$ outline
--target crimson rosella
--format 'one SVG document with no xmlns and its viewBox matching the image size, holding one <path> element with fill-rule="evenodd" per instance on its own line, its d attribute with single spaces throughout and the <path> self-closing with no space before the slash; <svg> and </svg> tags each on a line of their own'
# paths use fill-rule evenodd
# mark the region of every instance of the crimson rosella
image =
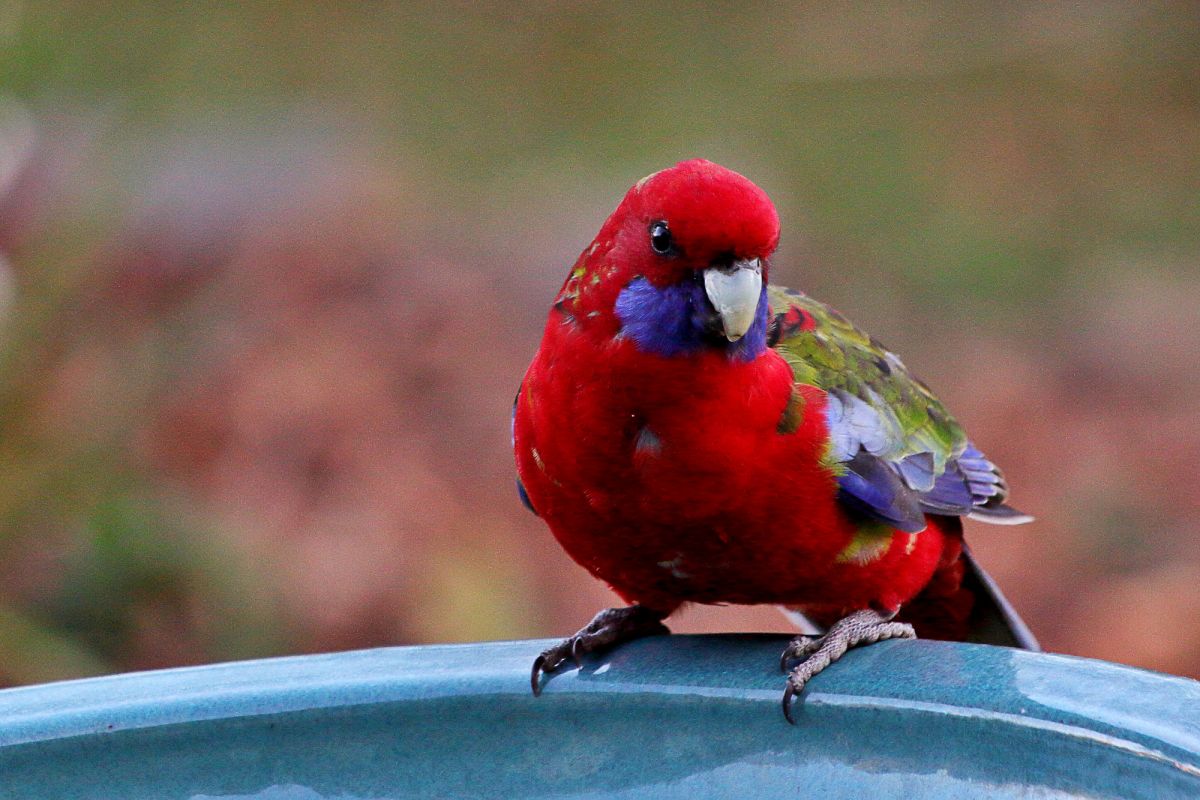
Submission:
<svg viewBox="0 0 1200 800">
<path fill-rule="evenodd" d="M 631 605 L 603 611 L 578 633 L 540 655 L 533 666 L 532 688 L 564 662 L 646 634 L 667 633 L 663 620 L 685 603 L 779 605 L 826 630 L 820 637 L 798 636 L 785 650 L 784 714 L 811 678 L 853 646 L 891 638 L 973 639 L 1033 648 L 1037 643 L 963 545 L 961 517 L 1011 525 L 1031 519 L 1005 504 L 1007 487 L 999 470 L 977 449 L 935 396 L 894 354 L 831 308 L 801 293 L 768 284 L 769 263 L 779 238 L 779 220 L 771 200 L 751 180 L 699 158 L 650 175 L 633 186 L 570 271 L 551 308 L 540 347 L 523 380 L 514 407 L 514 445 L 522 500 L 544 519 L 567 553 Z"/>
</svg>

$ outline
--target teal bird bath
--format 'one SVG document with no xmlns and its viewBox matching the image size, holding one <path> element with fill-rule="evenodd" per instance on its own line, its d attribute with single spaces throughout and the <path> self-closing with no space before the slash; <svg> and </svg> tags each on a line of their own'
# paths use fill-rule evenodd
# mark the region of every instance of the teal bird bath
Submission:
<svg viewBox="0 0 1200 800">
<path fill-rule="evenodd" d="M 795 709 L 797 726 L 785 723 L 779 705 L 784 682 L 777 665 L 784 637 L 727 635 L 653 637 L 551 676 L 537 700 L 529 692 L 529 665 L 548 642 L 514 642 L 376 650 L 148 672 L 0 691 L 0 798 L 144 799 L 379 800 L 386 798 L 955 798 L 1200 798 L 1200 683 L 1096 661 L 983 646 L 921 641 L 890 641 L 853 651 L 817 678 Z"/>
</svg>

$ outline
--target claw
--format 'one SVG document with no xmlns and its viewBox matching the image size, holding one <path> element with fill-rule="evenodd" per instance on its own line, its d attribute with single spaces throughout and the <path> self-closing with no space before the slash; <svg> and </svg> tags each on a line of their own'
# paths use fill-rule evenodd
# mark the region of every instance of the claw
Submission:
<svg viewBox="0 0 1200 800">
<path fill-rule="evenodd" d="M 797 637 L 791 640 L 781 653 L 780 662 L 780 670 L 786 674 L 789 670 L 788 666 L 791 661 L 801 658 L 807 654 L 808 648 L 812 641 L 810 637 Z"/>
<path fill-rule="evenodd" d="M 622 608 L 608 609 L 599 613 L 589 624 L 572 636 L 555 646 L 546 650 L 535 659 L 531 672 L 530 681 L 532 691 L 535 697 L 540 696 L 542 676 L 555 672 L 569 656 L 582 669 L 584 655 L 609 649 L 620 643 L 644 636 L 670 633 L 661 622 L 668 612 L 659 612 L 637 605 Z"/>
<path fill-rule="evenodd" d="M 915 632 L 910 625 L 892 621 L 894 614 L 885 616 L 873 610 L 862 610 L 851 613 L 837 622 L 822 636 L 812 640 L 797 636 L 785 649 L 781 661 L 785 668 L 791 658 L 802 659 L 789 673 L 782 703 L 784 716 L 790 723 L 795 724 L 791 711 L 793 699 L 802 693 L 810 680 L 840 658 L 851 648 L 893 638 L 915 638 Z"/>
<path fill-rule="evenodd" d="M 531 686 L 534 697 L 540 696 L 541 691 L 540 680 L 546 659 L 544 655 L 538 655 L 533 664 L 531 676 Z"/>
<path fill-rule="evenodd" d="M 796 693 L 790 681 L 785 688 L 782 700 L 782 711 L 788 723 L 796 725 L 791 710 L 793 697 Z"/>
<path fill-rule="evenodd" d="M 780 670 L 785 673 L 789 672 L 788 663 L 794 660 L 804 659 L 816 649 L 821 637 L 817 636 L 798 636 L 789 642 L 782 652 L 780 659 Z"/>
<path fill-rule="evenodd" d="M 578 668 L 582 669 L 583 665 L 582 657 L 583 653 L 582 648 L 582 637 L 575 637 L 571 643 L 570 654 L 575 663 Z"/>
</svg>

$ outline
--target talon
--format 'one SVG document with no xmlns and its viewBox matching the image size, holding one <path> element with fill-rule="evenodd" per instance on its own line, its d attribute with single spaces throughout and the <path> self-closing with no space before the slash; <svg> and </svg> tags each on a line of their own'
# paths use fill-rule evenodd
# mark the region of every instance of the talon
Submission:
<svg viewBox="0 0 1200 800">
<path fill-rule="evenodd" d="M 583 652 L 582 647 L 582 638 L 576 638 L 572 641 L 570 650 L 572 658 L 579 669 L 583 669 L 583 663 L 582 658 Z"/>
<path fill-rule="evenodd" d="M 797 725 L 792 715 L 791 710 L 792 700 L 796 692 L 790 680 L 785 689 L 782 700 L 782 710 L 788 724 Z"/>
<path fill-rule="evenodd" d="M 873 610 L 860 610 L 847 615 L 832 626 L 823 636 L 811 640 L 801 637 L 792 641 L 784 651 L 783 660 L 785 665 L 789 657 L 804 658 L 789 673 L 783 701 L 784 716 L 795 725 L 791 712 L 791 704 L 794 697 L 803 693 L 809 681 L 843 656 L 849 649 L 893 638 L 915 638 L 915 633 L 910 625 L 892 621 L 892 615 L 885 616 Z"/>
<path fill-rule="evenodd" d="M 780 658 L 780 670 L 785 673 L 789 672 L 789 663 L 799 657 L 793 652 L 794 643 L 790 643 L 784 648 Z"/>
<path fill-rule="evenodd" d="M 540 681 L 543 666 L 546 660 L 544 654 L 538 656 L 535 660 L 533 664 L 531 676 L 531 686 L 534 697 L 539 697 L 541 692 Z"/>
<path fill-rule="evenodd" d="M 638 605 L 623 608 L 608 609 L 599 613 L 590 623 L 573 636 L 546 650 L 534 660 L 529 681 L 535 698 L 541 694 L 541 677 L 557 670 L 569 656 L 579 668 L 583 668 L 583 657 L 591 653 L 601 652 L 623 642 L 649 635 L 670 633 L 660 620 L 670 612 L 660 612 Z"/>
</svg>

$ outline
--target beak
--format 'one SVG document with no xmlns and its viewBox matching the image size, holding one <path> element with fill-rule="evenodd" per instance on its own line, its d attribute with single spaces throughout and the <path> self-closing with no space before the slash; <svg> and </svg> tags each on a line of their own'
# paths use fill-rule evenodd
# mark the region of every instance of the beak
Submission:
<svg viewBox="0 0 1200 800">
<path fill-rule="evenodd" d="M 742 338 L 753 324 L 761 294 L 762 284 L 762 265 L 760 259 L 737 260 L 727 266 L 713 266 L 704 271 L 704 283 L 707 296 L 721 318 L 725 337 L 732 343 Z"/>
</svg>

